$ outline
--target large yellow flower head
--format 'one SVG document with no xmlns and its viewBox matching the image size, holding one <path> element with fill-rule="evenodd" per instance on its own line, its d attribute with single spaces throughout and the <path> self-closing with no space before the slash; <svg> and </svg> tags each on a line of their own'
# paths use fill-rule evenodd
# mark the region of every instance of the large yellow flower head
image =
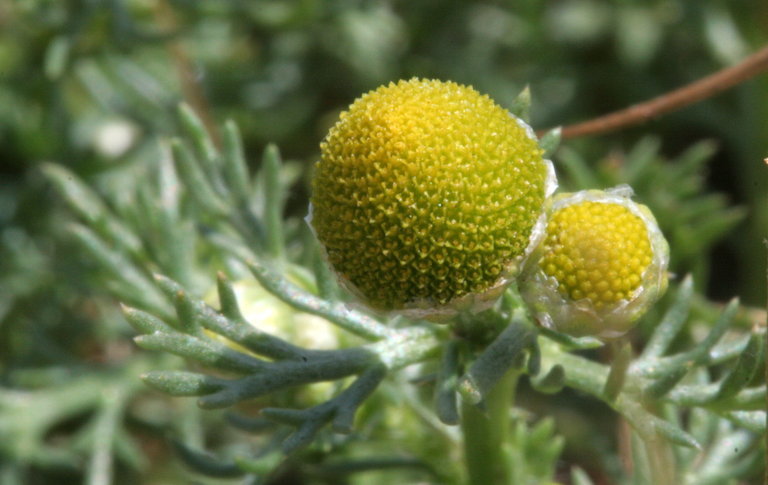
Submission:
<svg viewBox="0 0 768 485">
<path fill-rule="evenodd" d="M 648 208 L 630 201 L 631 188 L 624 186 L 606 192 L 594 190 L 559 196 L 554 202 L 547 226 L 545 239 L 531 260 L 521 285 L 522 293 L 544 325 L 577 336 L 617 337 L 625 333 L 647 309 L 666 290 L 667 282 L 668 246 Z"/>
<path fill-rule="evenodd" d="M 492 302 L 509 280 L 517 274 L 522 261 L 543 233 L 544 200 L 554 189 L 554 174 L 529 127 L 474 89 L 451 82 L 413 79 L 383 86 L 356 99 L 321 143 L 321 157 L 314 176 L 310 222 L 342 282 L 375 309 L 404 311 L 415 316 L 449 315 L 463 308 L 477 309 Z"/>
</svg>

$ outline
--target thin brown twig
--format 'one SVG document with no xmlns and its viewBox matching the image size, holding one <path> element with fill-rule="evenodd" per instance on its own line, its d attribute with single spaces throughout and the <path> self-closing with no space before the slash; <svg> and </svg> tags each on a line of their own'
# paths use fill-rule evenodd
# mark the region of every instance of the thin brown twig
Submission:
<svg viewBox="0 0 768 485">
<path fill-rule="evenodd" d="M 753 77 L 768 69 L 768 45 L 748 57 L 738 64 L 721 70 L 715 73 L 670 92 L 642 103 L 586 121 L 563 127 L 561 135 L 564 138 L 573 138 L 583 136 L 601 134 L 644 122 L 668 112 L 676 110 L 710 97 Z"/>
</svg>

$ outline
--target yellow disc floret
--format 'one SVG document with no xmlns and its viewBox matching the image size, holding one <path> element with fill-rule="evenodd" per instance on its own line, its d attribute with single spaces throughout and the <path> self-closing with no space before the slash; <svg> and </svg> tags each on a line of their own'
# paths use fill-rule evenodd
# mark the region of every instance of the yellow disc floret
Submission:
<svg viewBox="0 0 768 485">
<path fill-rule="evenodd" d="M 321 155 L 313 182 L 311 222 L 330 262 L 343 282 L 377 309 L 430 308 L 444 306 L 470 295 L 485 292 L 515 274 L 541 216 L 550 181 L 549 168 L 530 129 L 490 99 L 470 88 L 456 83 L 413 79 L 383 86 L 359 98 L 346 110 L 321 144 Z"/>
<path fill-rule="evenodd" d="M 613 304 L 630 296 L 640 286 L 643 273 L 653 260 L 649 238 L 644 222 L 624 206 L 615 203 L 584 201 L 560 209 L 553 214 L 548 224 L 541 267 L 547 275 L 556 278 L 561 294 L 573 300 L 589 299 L 596 308 Z"/>
</svg>

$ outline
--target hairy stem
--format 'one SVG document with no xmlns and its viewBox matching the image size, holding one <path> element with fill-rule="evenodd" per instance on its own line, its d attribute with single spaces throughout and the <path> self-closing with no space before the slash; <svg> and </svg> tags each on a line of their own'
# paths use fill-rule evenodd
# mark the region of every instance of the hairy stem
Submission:
<svg viewBox="0 0 768 485">
<path fill-rule="evenodd" d="M 512 475 L 506 450 L 509 445 L 511 423 L 510 409 L 512 405 L 519 372 L 512 369 L 498 381 L 485 400 L 485 411 L 465 401 L 463 405 L 462 429 L 464 437 L 464 449 L 468 485 L 502 484 L 511 483 Z"/>
</svg>

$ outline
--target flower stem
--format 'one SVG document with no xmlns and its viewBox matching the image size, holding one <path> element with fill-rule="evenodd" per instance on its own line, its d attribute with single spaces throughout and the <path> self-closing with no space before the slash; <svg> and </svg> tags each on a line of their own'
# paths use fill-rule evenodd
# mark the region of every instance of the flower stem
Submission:
<svg viewBox="0 0 768 485">
<path fill-rule="evenodd" d="M 468 485 L 506 484 L 511 483 L 512 473 L 509 463 L 507 449 L 509 445 L 511 424 L 510 409 L 513 402 L 519 371 L 510 369 L 497 383 L 484 400 L 485 410 L 464 401 L 462 408 L 463 416 L 461 421 L 464 438 L 465 460 Z"/>
</svg>

